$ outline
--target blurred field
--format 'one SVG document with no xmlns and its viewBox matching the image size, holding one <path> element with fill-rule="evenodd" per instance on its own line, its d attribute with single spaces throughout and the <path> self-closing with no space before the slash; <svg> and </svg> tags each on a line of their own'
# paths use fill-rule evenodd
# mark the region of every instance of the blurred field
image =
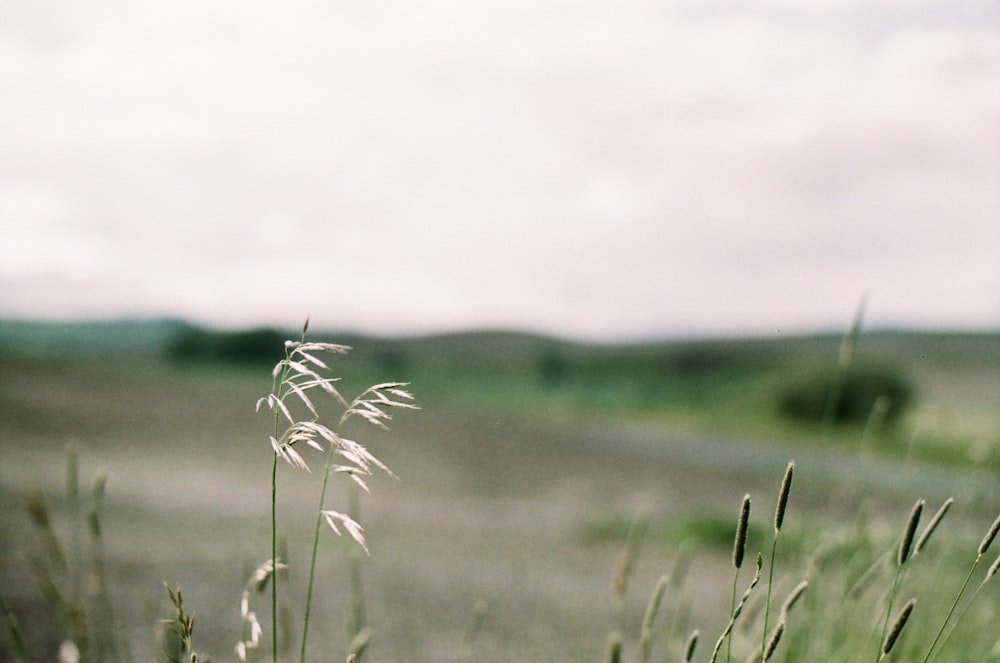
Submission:
<svg viewBox="0 0 1000 663">
<path fill-rule="evenodd" d="M 487 333 L 389 342 L 348 337 L 358 350 L 342 359 L 345 394 L 384 379 L 408 379 L 423 411 L 398 413 L 388 434 L 354 425 L 349 434 L 370 446 L 401 478 L 378 477 L 362 506 L 372 556 L 363 561 L 374 661 L 466 661 L 463 637 L 478 599 L 489 606 L 472 661 L 597 661 L 615 614 L 609 586 L 627 524 L 637 512 L 650 514 L 650 532 L 630 587 L 626 611 L 628 627 L 636 632 L 649 593 L 661 574 L 688 567 L 683 587 L 665 598 L 665 630 L 720 632 L 729 597 L 731 531 L 743 493 L 755 496 L 754 521 L 766 532 L 785 462 L 795 457 L 798 471 L 787 527 L 803 538 L 827 525 L 850 527 L 864 514 L 891 537 L 916 496 L 935 504 L 952 494 L 957 500 L 953 540 L 971 536 L 1000 509 L 1000 484 L 996 480 L 1000 427 L 1000 340 L 995 336 L 874 335 L 863 339 L 858 354 L 899 365 L 917 386 L 917 402 L 903 421 L 865 454 L 858 452 L 862 428 L 847 426 L 824 439 L 817 428 L 785 421 L 773 410 L 774 389 L 803 366 L 835 363 L 839 338 L 693 342 L 614 348 L 568 344 L 535 337 Z M 104 536 L 116 614 L 136 660 L 154 660 L 156 620 L 167 614 L 162 582 L 182 585 L 187 607 L 196 613 L 195 647 L 227 661 L 239 636 L 239 596 L 247 570 L 269 557 L 269 419 L 253 412 L 253 403 L 270 388 L 269 365 L 165 361 L 159 349 L 101 350 L 71 359 L 51 347 L 28 356 L 4 355 L 0 377 L 0 487 L 2 530 L 0 584 L 9 607 L 31 624 L 32 645 L 54 661 L 59 634 L 27 563 L 39 548 L 23 508 L 22 491 L 38 485 L 63 516 L 66 444 L 78 445 L 85 487 L 100 471 L 108 474 Z M 347 544 L 330 535 L 322 552 L 319 596 L 314 618 L 314 660 L 339 660 L 346 645 Z M 290 543 L 292 605 L 300 605 L 317 491 L 316 478 L 280 467 L 282 529 Z M 658 642 L 659 660 L 681 643 Z M 0 637 L 0 659 L 8 660 L 9 641 Z M 340 486 L 327 507 L 344 506 Z"/>
</svg>

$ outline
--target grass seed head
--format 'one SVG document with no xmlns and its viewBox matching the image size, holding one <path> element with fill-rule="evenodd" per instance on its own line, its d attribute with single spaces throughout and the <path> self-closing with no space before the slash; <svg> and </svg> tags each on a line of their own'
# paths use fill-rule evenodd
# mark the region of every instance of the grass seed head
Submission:
<svg viewBox="0 0 1000 663">
<path fill-rule="evenodd" d="M 809 584 L 807 580 L 803 580 L 791 591 L 781 608 L 782 622 L 787 614 L 804 593 Z"/>
<path fill-rule="evenodd" d="M 997 572 L 1000 568 L 1000 556 L 998 556 L 990 567 L 984 579 L 984 583 L 992 578 Z"/>
<path fill-rule="evenodd" d="M 982 540 L 978 549 L 978 554 L 980 557 L 986 553 L 1000 530 L 1000 516 L 999 514 Z"/>
<path fill-rule="evenodd" d="M 773 654 L 783 634 L 785 623 L 784 621 L 779 621 L 767 642 L 762 659 L 763 663 L 769 660 Z"/>
<path fill-rule="evenodd" d="M 605 657 L 604 659 L 605 663 L 621 663 L 623 642 L 622 635 L 617 630 L 608 635 L 606 640 Z"/>
<path fill-rule="evenodd" d="M 782 482 L 775 513 L 774 526 L 775 534 L 779 533 L 782 526 L 793 476 L 795 462 L 793 460 L 788 463 Z"/>
<path fill-rule="evenodd" d="M 882 655 L 883 657 L 889 654 L 895 645 L 912 612 L 917 599 L 910 599 L 900 613 L 887 636 L 882 647 Z"/>
<path fill-rule="evenodd" d="M 700 633 L 696 628 L 690 635 L 686 643 L 684 662 L 689 663 L 693 660 L 694 653 L 698 643 Z"/>
<path fill-rule="evenodd" d="M 751 504 L 750 495 L 746 494 L 743 499 L 737 526 L 733 554 L 733 562 L 734 566 L 737 570 L 741 568 L 745 553 Z"/>
<path fill-rule="evenodd" d="M 937 527 L 954 502 L 954 497 L 949 497 L 938 510 L 919 537 L 914 547 L 914 554 L 918 553 L 922 550 Z"/>
<path fill-rule="evenodd" d="M 922 512 L 925 502 L 923 499 L 919 499 L 914 505 L 911 511 L 898 551 L 897 562 L 899 566 L 903 566 L 907 561 L 909 557 L 913 540 Z"/>
</svg>

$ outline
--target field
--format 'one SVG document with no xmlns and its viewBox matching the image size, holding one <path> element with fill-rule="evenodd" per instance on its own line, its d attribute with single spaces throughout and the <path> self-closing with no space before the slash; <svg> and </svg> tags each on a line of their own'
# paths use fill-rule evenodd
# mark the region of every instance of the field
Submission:
<svg viewBox="0 0 1000 663">
<path fill-rule="evenodd" d="M 655 627 L 651 660 L 680 660 L 691 628 L 703 636 L 695 660 L 706 661 L 729 616 L 733 576 L 732 545 L 741 498 L 753 496 L 748 560 L 759 550 L 768 559 L 777 489 L 789 459 L 797 461 L 774 588 L 777 603 L 804 577 L 811 582 L 802 617 L 822 613 L 825 583 L 856 581 L 863 556 L 894 550 L 914 500 L 924 498 L 929 514 L 951 495 L 956 499 L 938 541 L 903 584 L 894 612 L 919 591 L 914 623 L 895 656 L 919 661 L 966 573 L 979 541 L 1000 507 L 1000 336 L 881 333 L 861 337 L 853 361 L 896 366 L 914 386 L 914 404 L 894 426 L 875 427 L 870 420 L 830 427 L 788 420 L 774 403 L 782 387 L 817 371 L 835 371 L 840 337 L 659 343 L 620 347 L 591 346 L 515 334 L 485 333 L 421 339 L 387 340 L 315 335 L 356 347 L 335 364 L 345 395 L 386 379 L 409 381 L 421 411 L 399 410 L 387 432 L 353 421 L 343 433 L 365 444 L 400 477 L 375 476 L 360 506 L 371 556 L 335 535 L 323 537 L 310 638 L 310 661 L 343 660 L 348 644 L 352 569 L 360 568 L 367 621 L 373 633 L 366 661 L 601 661 L 609 632 L 622 628 L 625 660 L 635 660 L 643 612 L 660 576 L 672 573 Z M 25 510 L 25 492 L 42 489 L 68 557 L 93 555 L 85 525 L 73 526 L 74 503 L 67 499 L 67 448 L 77 452 L 83 493 L 100 474 L 108 477 L 101 516 L 106 619 L 125 660 L 157 660 L 159 623 L 172 613 L 163 585 L 182 587 L 185 608 L 195 614 L 194 647 L 217 661 L 236 659 L 233 648 L 241 636 L 240 595 L 250 571 L 270 557 L 271 418 L 254 412 L 254 402 L 271 388 L 269 362 L 169 356 L 162 345 L 88 346 L 89 352 L 57 342 L 0 358 L 0 519 L 0 590 L 34 660 L 54 660 L 66 630 L 33 571 L 46 546 Z M 289 549 L 285 598 L 295 611 L 303 602 L 319 477 L 282 465 L 278 467 L 279 529 Z M 831 637 L 791 618 L 775 660 L 823 660 L 812 650 Z M 632 522 L 641 514 L 649 520 L 622 606 L 611 583 Z M 875 592 L 858 600 L 871 609 L 870 642 L 855 643 L 864 653 L 840 650 L 826 660 L 875 660 L 886 601 Z M 993 640 L 979 638 L 954 654 L 944 651 L 937 660 L 998 660 Z M 996 618 L 996 586 L 991 600 L 973 606 L 955 640 Z M 347 508 L 347 485 L 335 482 L 327 508 Z M 733 632 L 741 662 L 760 635 Z M 12 634 L 0 636 L 0 660 L 15 660 Z M 265 594 L 254 598 L 254 610 L 270 624 L 270 605 Z M 753 575 L 750 560 L 738 579 L 741 593 Z M 838 574 L 822 569 L 839 555 Z M 486 608 L 473 642 L 468 633 Z"/>
</svg>

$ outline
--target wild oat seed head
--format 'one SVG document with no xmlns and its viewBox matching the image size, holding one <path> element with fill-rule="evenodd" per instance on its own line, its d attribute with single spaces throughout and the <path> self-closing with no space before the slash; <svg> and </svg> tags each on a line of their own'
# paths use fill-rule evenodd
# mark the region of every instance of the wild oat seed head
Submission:
<svg viewBox="0 0 1000 663">
<path fill-rule="evenodd" d="M 737 526 L 733 554 L 733 562 L 734 566 L 737 570 L 741 568 L 745 553 L 747 539 L 748 525 L 751 504 L 750 495 L 746 494 L 743 499 Z"/>
<path fill-rule="evenodd" d="M 899 566 L 903 566 L 909 557 L 914 535 L 920 519 L 925 502 L 923 499 L 919 499 L 914 505 L 911 511 L 898 551 L 897 562 Z"/>
<path fill-rule="evenodd" d="M 775 513 L 774 525 L 775 535 L 779 532 L 781 528 L 786 510 L 787 502 L 792 482 L 794 468 L 795 464 L 793 460 L 788 463 L 782 482 Z"/>
<path fill-rule="evenodd" d="M 978 551 L 979 556 L 984 555 L 991 545 L 1000 530 L 1000 516 L 999 514 L 980 544 Z"/>
<path fill-rule="evenodd" d="M 341 531 L 338 527 L 338 523 L 346 529 L 351 538 L 363 548 L 367 554 L 369 552 L 363 534 L 363 529 L 359 523 L 346 514 L 331 510 L 322 510 L 321 513 L 326 523 L 337 535 L 341 535 Z"/>
<path fill-rule="evenodd" d="M 954 497 L 949 497 L 941 506 L 932 518 L 918 539 L 914 547 L 914 554 L 919 553 L 926 544 L 937 527 L 954 502 Z"/>
</svg>

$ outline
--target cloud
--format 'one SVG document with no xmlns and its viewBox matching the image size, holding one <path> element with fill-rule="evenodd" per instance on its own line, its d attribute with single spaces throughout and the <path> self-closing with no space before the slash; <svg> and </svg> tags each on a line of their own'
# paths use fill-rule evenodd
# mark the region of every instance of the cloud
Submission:
<svg viewBox="0 0 1000 663">
<path fill-rule="evenodd" d="M 673 2 L 379 2 L 359 4 L 194 2 L 78 4 L 49 0 L 50 24 L 28 3 L 5 3 L 0 15 L 0 87 L 10 92 L 2 101 L 0 191 L 9 191 L 0 223 L 12 238 L 2 277 L 6 314 L 60 313 L 68 302 L 42 283 L 76 293 L 73 308 L 180 313 L 243 321 L 321 302 L 350 324 L 383 330 L 503 324 L 594 334 L 647 334 L 678 329 L 753 329 L 825 325 L 848 318 L 862 292 L 872 295 L 871 315 L 912 322 L 1000 324 L 999 279 L 1000 145 L 995 129 L 1000 106 L 1000 28 L 978 0 L 942 6 L 927 2 Z M 40 230 L 22 220 L 30 206 L 41 207 L 48 247 L 36 249 Z"/>
</svg>

